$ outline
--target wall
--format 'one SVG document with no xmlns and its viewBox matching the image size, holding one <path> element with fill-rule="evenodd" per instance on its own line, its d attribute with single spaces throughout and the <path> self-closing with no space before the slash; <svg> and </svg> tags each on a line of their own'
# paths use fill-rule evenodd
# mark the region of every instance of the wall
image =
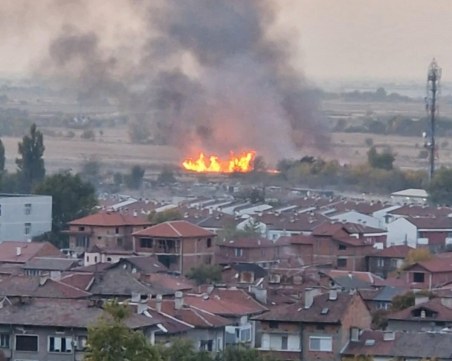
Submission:
<svg viewBox="0 0 452 361">
<path fill-rule="evenodd" d="M 52 218 L 52 196 L 0 196 L 0 241 L 26 241 L 47 232 L 51 230 Z M 25 223 L 31 223 L 30 234 L 25 233 Z M 32 204 L 29 210 L 29 214 L 27 214 L 25 204 Z"/>
<path fill-rule="evenodd" d="M 388 232 L 387 237 L 387 246 L 396 245 L 401 245 L 406 244 L 414 248 L 417 246 L 417 227 L 404 218 L 399 218 L 394 221 L 388 224 L 387 227 Z"/>
</svg>

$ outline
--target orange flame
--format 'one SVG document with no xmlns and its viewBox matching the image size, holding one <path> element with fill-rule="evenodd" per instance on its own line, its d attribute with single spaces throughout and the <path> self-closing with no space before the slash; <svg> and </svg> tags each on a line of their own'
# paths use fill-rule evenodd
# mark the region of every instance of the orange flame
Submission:
<svg viewBox="0 0 452 361">
<path fill-rule="evenodd" d="M 207 157 L 201 152 L 197 158 L 198 159 L 187 159 L 182 162 L 182 166 L 187 170 L 203 173 L 222 173 L 245 172 L 251 171 L 253 166 L 252 163 L 255 157 L 255 151 L 250 151 L 248 152 L 243 152 L 237 156 L 235 156 L 232 151 L 228 159 L 224 160 L 215 155 L 211 155 Z"/>
</svg>

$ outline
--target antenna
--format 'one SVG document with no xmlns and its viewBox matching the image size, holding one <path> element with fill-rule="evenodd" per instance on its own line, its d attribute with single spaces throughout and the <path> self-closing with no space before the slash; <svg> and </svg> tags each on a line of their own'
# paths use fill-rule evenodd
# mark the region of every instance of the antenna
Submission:
<svg viewBox="0 0 452 361">
<path fill-rule="evenodd" d="M 435 143 L 435 126 L 436 118 L 438 111 L 437 100 L 437 96 L 439 92 L 439 83 L 441 76 L 442 70 L 438 65 L 435 59 L 433 59 L 429 66 L 427 80 L 427 92 L 425 100 L 426 102 L 426 108 L 429 119 L 430 126 L 429 133 L 429 141 L 425 145 L 429 152 L 429 180 L 431 181 L 433 177 L 435 169 L 435 158 L 437 155 L 437 147 Z"/>
</svg>

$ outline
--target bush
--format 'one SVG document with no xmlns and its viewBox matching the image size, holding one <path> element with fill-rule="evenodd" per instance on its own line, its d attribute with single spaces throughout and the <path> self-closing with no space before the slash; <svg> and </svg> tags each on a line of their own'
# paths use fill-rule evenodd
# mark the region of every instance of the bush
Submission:
<svg viewBox="0 0 452 361">
<path fill-rule="evenodd" d="M 82 139 L 89 140 L 95 140 L 95 133 L 94 131 L 90 129 L 87 129 L 83 131 L 80 136 Z"/>
</svg>

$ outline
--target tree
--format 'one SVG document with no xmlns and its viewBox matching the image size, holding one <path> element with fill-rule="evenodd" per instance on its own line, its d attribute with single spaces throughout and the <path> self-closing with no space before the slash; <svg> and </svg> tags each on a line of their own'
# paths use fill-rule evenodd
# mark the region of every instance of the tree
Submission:
<svg viewBox="0 0 452 361">
<path fill-rule="evenodd" d="M 415 296 L 414 292 L 410 291 L 402 295 L 396 295 L 392 300 L 391 307 L 391 311 L 394 312 L 400 311 L 412 306 L 415 304 Z"/>
<path fill-rule="evenodd" d="M 393 164 L 395 160 L 395 156 L 390 150 L 386 149 L 381 153 L 377 151 L 375 146 L 372 146 L 367 153 L 369 166 L 370 165 L 372 168 L 376 168 L 388 170 L 392 170 L 393 168 Z"/>
<path fill-rule="evenodd" d="M 126 177 L 126 182 L 127 186 L 131 189 L 139 189 L 142 183 L 145 172 L 145 170 L 141 167 L 138 165 L 136 165 L 131 168 L 130 174 Z"/>
<path fill-rule="evenodd" d="M 21 157 L 16 159 L 16 164 L 18 169 L 18 173 L 20 181 L 21 191 L 27 193 L 31 192 L 33 188 L 43 180 L 45 175 L 45 168 L 43 156 L 45 148 L 44 146 L 42 133 L 37 129 L 36 124 L 32 124 L 29 135 L 25 135 L 22 141 L 18 145 L 18 152 Z"/>
<path fill-rule="evenodd" d="M 69 221 L 82 217 L 92 212 L 93 208 L 97 203 L 96 195 L 94 187 L 90 183 L 82 181 L 79 175 L 73 175 L 69 172 L 65 172 L 46 177 L 42 183 L 36 187 L 35 192 L 37 194 L 52 196 L 52 232 L 50 240 L 60 246 L 62 234 L 60 233 Z"/>
<path fill-rule="evenodd" d="M 442 167 L 436 171 L 428 187 L 429 199 L 432 203 L 446 205 L 452 205 L 452 169 Z"/>
<path fill-rule="evenodd" d="M 174 173 L 171 169 L 167 168 L 164 168 L 158 176 L 157 181 L 160 184 L 171 184 L 176 182 L 175 175 L 174 177 Z"/>
<path fill-rule="evenodd" d="M 426 261 L 431 259 L 432 255 L 429 249 L 427 248 L 417 248 L 409 251 L 403 263 L 402 269 L 403 268 L 404 269 L 418 262 Z"/>
<path fill-rule="evenodd" d="M 183 218 L 183 217 L 180 211 L 176 208 L 172 209 L 170 209 L 160 212 L 155 212 L 155 211 L 150 214 L 148 218 L 153 224 L 157 224 L 169 221 L 180 220 Z"/>
<path fill-rule="evenodd" d="M 210 283 L 220 282 L 222 278 L 221 270 L 220 266 L 216 265 L 207 265 L 201 264 L 200 266 L 192 268 L 187 274 L 187 278 L 194 280 L 198 285 Z"/>
<path fill-rule="evenodd" d="M 105 304 L 106 317 L 102 317 L 96 324 L 88 329 L 87 349 L 85 357 L 85 361 L 144 361 L 160 361 L 161 358 L 157 349 L 148 343 L 147 339 L 142 332 L 129 329 L 124 323 L 125 319 L 130 315 L 126 305 L 120 305 L 115 301 Z"/>
</svg>

